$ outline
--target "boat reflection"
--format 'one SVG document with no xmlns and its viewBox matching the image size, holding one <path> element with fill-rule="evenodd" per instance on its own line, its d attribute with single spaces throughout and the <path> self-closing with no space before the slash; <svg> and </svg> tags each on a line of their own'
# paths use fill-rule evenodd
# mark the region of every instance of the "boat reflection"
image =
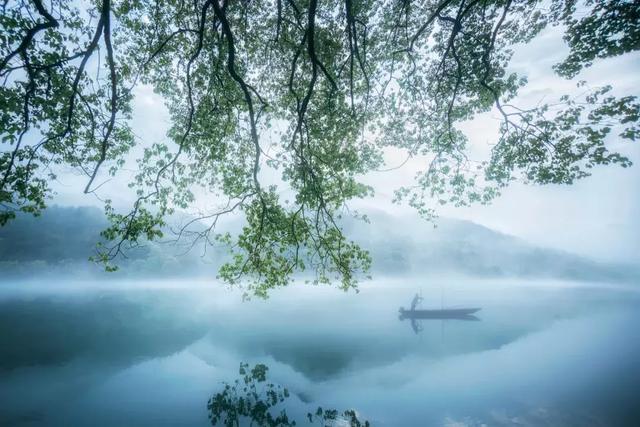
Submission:
<svg viewBox="0 0 640 427">
<path fill-rule="evenodd" d="M 423 329 L 419 321 L 422 320 L 452 320 L 475 321 L 481 321 L 477 316 L 473 315 L 482 309 L 480 308 L 460 308 L 438 309 L 425 310 L 417 308 L 423 299 L 417 293 L 411 303 L 411 308 L 407 310 L 404 307 L 400 307 L 399 312 L 399 320 L 410 319 L 412 328 L 416 334 Z"/>
</svg>

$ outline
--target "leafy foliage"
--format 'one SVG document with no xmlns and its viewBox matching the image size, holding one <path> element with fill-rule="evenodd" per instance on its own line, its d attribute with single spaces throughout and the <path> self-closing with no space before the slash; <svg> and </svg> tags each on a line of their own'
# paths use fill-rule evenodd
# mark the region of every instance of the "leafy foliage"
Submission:
<svg viewBox="0 0 640 427">
<path fill-rule="evenodd" d="M 585 6 L 592 7 L 589 14 L 579 17 L 575 17 L 575 7 L 576 1 L 566 1 L 564 10 L 559 11 L 561 20 L 567 27 L 565 38 L 571 49 L 569 56 L 561 63 L 556 65 L 555 69 L 561 75 L 567 77 L 574 77 L 585 67 L 590 67 L 595 59 L 616 56 L 640 49 L 640 10 L 634 1 L 605 1 L 587 0 Z"/>
<path fill-rule="evenodd" d="M 260 363 L 251 368 L 245 363 L 240 363 L 239 373 L 242 377 L 231 384 L 225 384 L 223 391 L 216 394 L 210 399 L 207 405 L 210 420 L 213 425 L 221 424 L 227 427 L 233 427 L 240 426 L 242 421 L 247 421 L 252 425 L 263 427 L 290 427 L 298 425 L 295 420 L 290 420 L 285 409 L 280 409 L 278 415 L 273 415 L 275 408 L 281 406 L 290 396 L 289 390 L 273 383 L 267 383 L 268 366 Z M 310 424 L 317 424 L 327 427 L 342 425 L 353 427 L 370 427 L 369 421 L 360 421 L 355 410 L 347 410 L 340 414 L 337 410 L 318 407 L 315 413 L 307 413 L 307 419 Z"/>
<path fill-rule="evenodd" d="M 116 212 L 107 199 L 106 212 L 111 225 L 101 235 L 106 240 L 95 259 L 114 270 L 114 261 L 144 240 L 161 238 L 166 217 L 176 210 L 192 208 L 199 193 L 219 202 L 177 231 L 177 237 L 229 245 L 233 253 L 232 261 L 220 268 L 220 277 L 234 285 L 249 277 L 248 293 L 266 297 L 268 290 L 289 283 L 295 273 L 309 269 L 315 272 L 314 284 L 338 281 L 343 289 L 354 288 L 370 267 L 369 254 L 345 236 L 339 222 L 351 199 L 370 197 L 374 190 L 359 182 L 360 176 L 381 166 L 383 148 L 392 147 L 429 159 L 413 186 L 398 189 L 396 201 L 406 201 L 426 217 L 434 216 L 434 204 L 489 203 L 504 186 L 517 179 L 543 184 L 568 184 L 589 175 L 594 166 L 613 164 L 629 167 L 630 160 L 607 149 L 607 139 L 637 140 L 640 105 L 635 96 L 612 97 L 610 87 L 587 89 L 580 98 L 563 97 L 559 103 L 523 109 L 511 104 L 527 78 L 507 71 L 514 49 L 527 43 L 549 25 L 563 25 L 570 53 L 555 69 L 560 76 L 572 78 L 595 60 L 638 50 L 638 1 L 552 0 L 544 10 L 540 0 L 433 0 L 413 1 L 331 0 L 176 1 L 102 0 L 87 4 L 63 1 L 20 0 L 1 4 L 0 31 L 0 128 L 3 149 L 0 153 L 0 225 L 14 217 L 17 210 L 37 214 L 45 207 L 58 166 L 71 166 L 87 176 L 86 193 L 97 192 L 103 166 L 116 175 L 136 140 L 129 126 L 133 87 L 147 83 L 164 99 L 172 119 L 167 142 L 145 145 L 131 187 L 137 196 L 129 212 Z M 467 138 L 457 125 L 487 111 L 497 111 L 502 125 L 490 159 L 479 165 L 467 158 Z M 219 234 L 216 229 L 220 217 L 240 211 L 246 218 L 246 225 L 238 234 Z M 189 227 L 195 223 L 206 224 L 196 231 Z"/>
</svg>

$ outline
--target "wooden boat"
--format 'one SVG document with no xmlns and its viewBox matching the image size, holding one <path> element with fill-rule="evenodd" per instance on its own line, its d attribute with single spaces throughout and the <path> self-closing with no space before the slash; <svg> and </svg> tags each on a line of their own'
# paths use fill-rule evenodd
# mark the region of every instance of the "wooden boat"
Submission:
<svg viewBox="0 0 640 427">
<path fill-rule="evenodd" d="M 399 309 L 400 319 L 451 319 L 472 320 L 477 319 L 473 314 L 482 309 L 480 308 L 459 308 L 432 310 L 413 309 L 409 310 L 402 308 Z"/>
</svg>

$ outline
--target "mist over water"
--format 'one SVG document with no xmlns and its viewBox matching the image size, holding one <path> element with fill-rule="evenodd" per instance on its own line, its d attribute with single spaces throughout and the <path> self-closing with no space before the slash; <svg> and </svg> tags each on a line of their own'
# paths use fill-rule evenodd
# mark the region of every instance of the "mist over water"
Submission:
<svg viewBox="0 0 640 427">
<path fill-rule="evenodd" d="M 640 341 L 636 327 L 640 319 L 640 294 L 634 286 L 614 286 L 553 281 L 430 279 L 416 277 L 363 282 L 360 293 L 344 293 L 335 289 L 298 285 L 274 293 L 270 299 L 242 302 L 240 293 L 211 282 L 149 282 L 49 283 L 42 281 L 6 284 L 0 298 L 0 424 L 20 426 L 113 425 L 208 425 L 206 400 L 237 377 L 239 362 L 263 363 L 269 366 L 269 379 L 292 390 L 286 409 L 299 419 L 318 406 L 343 410 L 352 408 L 375 426 L 483 425 L 632 426 L 640 415 L 635 394 L 640 384 Z M 423 293 L 423 308 L 481 307 L 476 320 L 422 320 L 417 334 L 408 320 L 398 319 L 398 307 L 408 307 L 415 293 Z"/>
<path fill-rule="evenodd" d="M 319 4 L 292 2 L 277 10 L 252 2 L 191 2 L 3 2 L 0 35 L 4 78 L 0 138 L 0 304 L 0 427 L 145 427 L 210 425 L 208 400 L 239 378 L 240 363 L 268 365 L 268 381 L 287 387 L 291 398 L 275 406 L 306 427 L 306 414 L 319 408 L 354 411 L 374 427 L 640 427 L 640 152 L 637 102 L 639 98 L 638 1 L 539 2 L 424 2 Z M 298 283 L 271 291 L 269 300 L 243 301 L 242 292 L 212 279 L 232 257 L 229 246 L 197 237 L 204 230 L 237 236 L 264 195 L 275 210 L 263 210 L 258 236 L 292 249 L 298 215 L 320 205 L 345 236 L 370 253 L 372 281 L 361 281 L 358 293 Z M 134 245 L 115 259 L 116 273 L 88 260 L 99 243 L 114 244 L 121 236 Z M 162 211 L 162 238 L 147 240 L 130 231 L 145 230 Z M 572 57 L 580 74 L 559 76 L 557 66 Z M 421 295 L 423 316 L 403 312 Z M 112 225 L 124 231 L 108 243 L 101 232 Z M 484 185 L 494 186 L 502 195 L 486 204 Z M 313 274 L 313 259 L 302 259 L 307 268 L 294 279 Z M 439 217 L 432 222 L 419 216 L 432 208 Z M 620 167 L 618 154 L 630 160 L 635 167 Z M 237 76 L 226 73 L 232 69 L 235 39 Z M 583 97 L 611 84 L 611 92 Z M 476 309 L 477 313 L 453 315 L 455 309 Z M 79 6 L 78 20 L 64 10 Z M 109 222 L 107 215 L 123 214 L 122 221 Z M 291 216 L 291 234 L 281 225 Z M 554 14 L 572 19 L 547 21 Z M 583 169 L 590 177 L 573 179 Z"/>
</svg>

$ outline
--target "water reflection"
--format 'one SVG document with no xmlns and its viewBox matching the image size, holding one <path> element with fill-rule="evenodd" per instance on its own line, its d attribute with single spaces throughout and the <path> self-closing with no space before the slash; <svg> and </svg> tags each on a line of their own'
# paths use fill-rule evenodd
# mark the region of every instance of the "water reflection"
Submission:
<svg viewBox="0 0 640 427">
<path fill-rule="evenodd" d="M 80 359 L 85 362 L 119 366 L 127 366 L 147 359 L 167 356 L 178 352 L 204 335 L 207 329 L 204 323 L 196 321 L 162 306 L 161 299 L 149 295 L 129 296 L 116 294 L 85 298 L 37 298 L 0 301 L 0 370 L 11 370 L 32 367 L 63 366 Z"/>
<path fill-rule="evenodd" d="M 110 293 L 40 296 L 21 298 L 3 298 L 0 302 L 0 402 L 0 426 L 77 425 L 117 425 L 106 422 L 94 424 L 91 420 L 68 424 L 64 419 L 68 411 L 98 387 L 129 368 L 147 361 L 165 358 L 178 353 L 205 335 L 208 329 L 206 323 L 189 316 L 184 298 L 166 295 L 161 292 L 129 293 Z"/>
<path fill-rule="evenodd" d="M 263 364 L 258 364 L 250 368 L 249 364 L 240 363 L 239 378 L 230 383 L 224 382 L 221 390 L 210 398 L 207 403 L 208 415 L 212 425 L 237 426 L 286 427 L 293 427 L 299 425 L 320 425 L 324 427 L 370 427 L 370 423 L 366 420 L 361 420 L 356 410 L 352 409 L 341 411 L 320 406 L 309 412 L 302 418 L 297 419 L 289 413 L 291 393 L 287 387 L 280 384 L 275 384 L 267 380 L 269 367 Z"/>
<path fill-rule="evenodd" d="M 290 401 L 299 415 L 319 406 L 334 408 L 357 408 L 374 426 L 465 424 L 509 425 L 510 419 L 556 419 L 547 425 L 564 425 L 557 420 L 582 420 L 594 414 L 607 425 L 628 425 L 640 415 L 632 403 L 640 383 L 640 372 L 636 361 L 640 354 L 640 343 L 630 325 L 640 322 L 638 293 L 618 293 L 607 290 L 520 288 L 511 285 L 496 289 L 476 286 L 447 289 L 447 307 L 479 308 L 482 321 L 431 315 L 417 305 L 404 311 L 404 320 L 417 322 L 424 331 L 417 338 L 404 321 L 398 322 L 395 308 L 406 304 L 413 286 L 366 288 L 356 295 L 314 289 L 277 293 L 268 301 L 241 302 L 234 295 L 185 289 L 172 291 L 77 293 L 64 296 L 0 299 L 0 419 L 0 425 L 33 426 L 204 425 L 208 423 L 205 403 L 221 383 L 235 380 L 239 361 L 268 364 L 274 382 L 287 385 L 291 391 Z M 425 298 L 437 301 L 440 289 L 426 290 Z M 588 412 L 581 418 L 578 409 Z"/>
</svg>

